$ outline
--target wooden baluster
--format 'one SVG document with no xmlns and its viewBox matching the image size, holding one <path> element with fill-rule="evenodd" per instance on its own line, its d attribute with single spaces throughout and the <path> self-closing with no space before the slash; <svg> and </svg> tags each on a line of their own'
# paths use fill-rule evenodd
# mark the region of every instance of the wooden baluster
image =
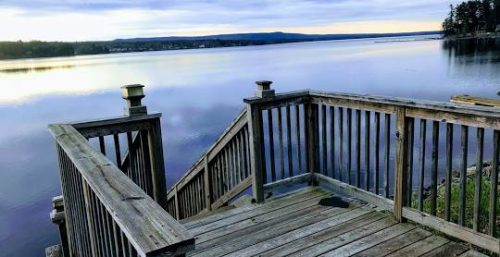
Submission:
<svg viewBox="0 0 500 257">
<path fill-rule="evenodd" d="M 278 154 L 279 152 L 280 166 L 280 178 L 283 179 L 285 178 L 284 160 L 283 139 L 283 134 L 282 115 L 282 108 L 280 107 L 277 108 L 278 114 L 278 131 L 279 141 L 278 145 L 279 149 Z"/>
<path fill-rule="evenodd" d="M 371 115 L 370 111 L 365 111 L 365 162 L 365 189 L 366 191 L 370 191 L 370 131 L 371 125 L 370 121 Z"/>
<path fill-rule="evenodd" d="M 286 120 L 287 140 L 287 147 L 288 157 L 287 155 L 288 163 L 288 176 L 291 177 L 293 176 L 293 164 L 292 149 L 292 145 L 291 126 L 291 113 L 290 115 L 291 110 L 290 105 L 287 105 L 286 108 Z"/>
<path fill-rule="evenodd" d="M 474 195 L 473 222 L 473 228 L 475 231 L 479 231 L 480 221 L 481 210 L 480 209 L 481 204 L 482 184 L 483 161 L 484 139 L 484 128 L 477 128 L 477 139 L 476 162 L 476 167 Z"/>
<path fill-rule="evenodd" d="M 384 173 L 385 171 L 384 178 L 384 193 L 386 198 L 389 198 L 389 189 L 390 191 L 389 183 L 389 179 L 390 159 L 390 122 L 391 124 L 390 118 L 390 114 L 385 113 L 385 149 L 384 162 L 385 160 L 384 169 L 385 167 Z"/>
<path fill-rule="evenodd" d="M 352 146 L 352 109 L 348 108 L 347 111 L 347 180 L 348 184 L 352 185 L 351 176 L 351 172 Z"/>
<path fill-rule="evenodd" d="M 231 186 L 231 164 L 228 151 L 229 151 L 228 146 L 226 146 L 223 153 L 224 153 L 224 160 L 225 166 L 224 164 L 225 169 L 223 182 L 224 186 L 224 194 L 225 194 L 230 190 Z"/>
<path fill-rule="evenodd" d="M 344 134 L 343 123 L 344 111 L 342 107 L 340 107 L 338 108 L 339 112 L 339 120 L 338 124 L 339 134 L 339 159 L 338 168 L 339 180 L 342 181 L 343 181 L 343 163 L 344 149 L 344 145 L 343 141 Z"/>
<path fill-rule="evenodd" d="M 420 178 L 419 183 L 420 181 L 419 188 L 419 195 L 418 200 L 419 202 L 418 207 L 420 211 L 423 211 L 424 200 L 424 196 L 425 166 L 425 160 L 426 144 L 426 140 L 427 122 L 425 119 L 421 119 L 420 122 L 420 143 L 419 164 L 419 170 Z"/>
<path fill-rule="evenodd" d="M 99 142 L 100 150 L 102 154 L 106 155 L 106 150 L 104 138 L 103 136 L 99 136 Z"/>
<path fill-rule="evenodd" d="M 361 110 L 357 109 L 359 110 L 356 110 L 356 187 L 361 188 Z"/>
<path fill-rule="evenodd" d="M 439 121 L 433 121 L 432 144 L 432 155 L 431 178 L 431 184 L 430 189 L 431 187 L 431 193 L 430 197 L 431 205 L 430 213 L 435 216 L 436 215 L 437 205 L 437 186 L 438 168 L 438 164 L 439 142 Z"/>
<path fill-rule="evenodd" d="M 302 168 L 303 170 L 302 161 L 302 155 L 301 138 L 300 119 L 300 112 L 299 105 L 295 105 L 295 119 L 296 139 L 297 141 L 296 146 L 296 153 L 298 161 L 298 165 L 297 174 L 301 174 Z"/>
<path fill-rule="evenodd" d="M 115 155 L 116 163 L 117 167 L 121 169 L 121 152 L 119 139 L 119 135 L 115 133 L 114 135 L 113 133 L 114 145 L 115 151 Z"/>
<path fill-rule="evenodd" d="M 180 220 L 182 216 L 181 215 L 181 209 L 180 205 L 178 189 L 177 184 L 174 188 L 174 198 L 175 206 L 176 212 L 175 210 L 176 215 L 176 219 L 179 220 Z"/>
<path fill-rule="evenodd" d="M 82 180 L 83 201 L 84 201 L 87 226 L 90 243 L 91 251 L 93 256 L 97 256 L 98 254 L 97 233 L 95 226 L 95 218 L 93 214 L 93 207 L 91 201 L 91 190 L 86 182 Z"/>
<path fill-rule="evenodd" d="M 497 220 L 497 209 L 496 211 L 497 205 L 497 201 L 498 195 L 497 197 L 498 187 L 498 170 L 500 149 L 500 131 L 494 131 L 493 140 L 493 149 L 492 166 L 490 178 L 489 216 L 489 225 L 488 234 L 494 237 L 498 234 L 496 232 Z"/>
<path fill-rule="evenodd" d="M 326 105 L 321 105 L 321 116 L 322 114 L 321 121 L 321 130 L 322 154 L 322 173 L 323 175 L 327 175 L 327 152 L 326 127 Z"/>
<path fill-rule="evenodd" d="M 380 170 L 380 119 L 380 114 L 379 112 L 375 112 L 375 133 L 374 138 L 375 136 L 374 146 L 375 150 L 374 157 L 374 190 L 375 194 L 379 195 L 379 190 Z"/>
<path fill-rule="evenodd" d="M 272 182 L 276 181 L 275 161 L 274 142 L 273 130 L 274 130 L 272 114 L 272 109 L 268 109 L 267 111 L 268 121 L 268 131 L 269 151 L 270 168 L 271 176 L 271 180 Z"/>
<path fill-rule="evenodd" d="M 136 184 L 135 173 L 134 171 L 135 167 L 133 155 L 135 151 L 133 145 L 132 133 L 131 132 L 127 132 L 126 134 L 127 138 L 128 156 L 128 170 L 127 174 L 129 178 L 131 178 Z"/>
<path fill-rule="evenodd" d="M 334 107 L 332 106 L 330 106 L 330 155 L 331 175 L 332 178 L 336 177 L 335 176 L 334 172 L 335 170 L 334 162 L 335 154 L 335 133 L 334 128 L 335 122 L 335 114 Z"/>
<path fill-rule="evenodd" d="M 236 149 L 236 154 L 235 152 L 237 162 L 238 172 L 237 176 L 238 180 L 238 185 L 244 178 L 244 174 L 243 176 L 244 170 L 243 166 L 242 161 L 243 163 L 242 154 L 242 147 L 241 136 L 241 132 L 239 132 L 235 135 Z"/>
<path fill-rule="evenodd" d="M 452 176 L 452 172 L 453 138 L 453 124 L 449 123 L 447 123 L 446 146 L 446 168 L 445 191 L 445 219 L 450 222 L 451 216 L 451 194 Z"/>
<path fill-rule="evenodd" d="M 205 204 L 206 202 L 205 208 L 209 211 L 211 211 L 211 204 L 213 203 L 212 190 L 213 192 L 212 183 L 212 172 L 211 172 L 207 155 L 205 155 L 204 160 L 204 176 L 203 174 L 204 180 L 204 186 Z"/>
<path fill-rule="evenodd" d="M 406 206 L 410 206 L 410 208 L 412 203 L 413 185 L 413 167 L 414 145 L 414 118 L 407 118 L 407 132 L 408 130 L 407 137 L 407 155 L 408 153 L 407 160 L 407 181 L 408 181 L 406 197 Z"/>
</svg>

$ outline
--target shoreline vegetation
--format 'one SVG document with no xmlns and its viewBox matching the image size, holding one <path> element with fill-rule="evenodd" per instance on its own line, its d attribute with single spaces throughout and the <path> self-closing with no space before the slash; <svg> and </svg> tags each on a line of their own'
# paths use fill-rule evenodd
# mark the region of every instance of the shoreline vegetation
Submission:
<svg viewBox="0 0 500 257">
<path fill-rule="evenodd" d="M 267 33 L 257 33 L 231 34 L 204 36 L 188 37 L 168 37 L 146 38 L 118 39 L 110 41 L 66 42 L 26 41 L 8 41 L 0 42 L 0 60 L 58 57 L 65 57 L 87 55 L 156 51 L 191 49 L 216 48 L 225 47 L 250 46 L 302 42 L 337 40 L 379 38 L 386 38 L 408 36 L 416 36 L 441 34 L 441 31 L 425 31 L 423 32 L 389 33 L 371 34 L 306 34 L 275 32 Z"/>
<path fill-rule="evenodd" d="M 488 233 L 489 202 L 491 187 L 491 171 L 493 170 L 492 161 L 488 160 L 483 162 L 481 173 L 481 191 L 482 191 L 480 203 L 479 230 L 483 233 Z M 465 179 L 466 183 L 465 220 L 465 226 L 472 229 L 475 181 L 476 171 L 476 164 L 475 164 L 467 167 Z M 460 172 L 457 170 L 452 170 L 452 180 L 451 178 L 450 220 L 455 223 L 458 223 L 460 194 Z M 436 216 L 445 219 L 445 207 L 446 187 L 447 183 L 445 178 L 437 184 L 437 197 L 436 201 L 437 205 L 436 212 Z M 423 189 L 423 208 L 424 212 L 429 213 L 431 208 L 431 186 L 428 186 Z M 411 208 L 419 208 L 419 201 L 418 196 L 415 192 L 412 197 Z M 496 229 L 500 229 L 500 220 L 497 220 Z M 497 211 L 499 217 L 500 215 L 500 206 L 497 206 Z M 496 194 L 500 197 L 500 192 Z"/>
<path fill-rule="evenodd" d="M 442 24 L 444 37 L 451 40 L 460 39 L 489 39 L 500 38 L 500 0 L 470 0 L 454 6 L 450 4 L 450 11 L 447 17 Z"/>
</svg>

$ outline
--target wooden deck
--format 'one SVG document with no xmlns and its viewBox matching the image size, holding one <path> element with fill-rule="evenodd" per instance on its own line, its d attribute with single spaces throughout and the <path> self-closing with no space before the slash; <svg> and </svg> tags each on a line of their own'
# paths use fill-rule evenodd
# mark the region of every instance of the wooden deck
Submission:
<svg viewBox="0 0 500 257">
<path fill-rule="evenodd" d="M 375 256 L 486 256 L 473 251 L 464 245 L 450 240 L 408 223 L 398 223 L 388 214 L 378 211 L 377 207 L 353 201 L 344 201 L 339 197 L 315 187 L 302 189 L 293 193 L 271 199 L 260 205 L 252 204 L 237 208 L 226 210 L 201 218 L 187 220 L 183 222 L 196 241 L 196 249 L 188 253 L 188 256 Z"/>
</svg>

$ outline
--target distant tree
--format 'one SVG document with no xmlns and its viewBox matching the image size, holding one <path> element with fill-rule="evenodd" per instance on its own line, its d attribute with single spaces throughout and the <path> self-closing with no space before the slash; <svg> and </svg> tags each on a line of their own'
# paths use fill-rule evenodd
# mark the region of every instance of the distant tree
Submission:
<svg viewBox="0 0 500 257">
<path fill-rule="evenodd" d="M 494 4 L 495 6 L 495 22 L 496 26 L 499 26 L 500 24 L 500 0 L 495 0 Z"/>
<path fill-rule="evenodd" d="M 491 32 L 495 31 L 496 23 L 499 19 L 495 17 L 495 7 L 498 12 L 499 0 L 469 0 L 471 1 L 464 2 L 456 6 L 457 7 L 450 6 L 451 10 L 448 16 L 443 23 L 443 29 L 446 36 L 461 34 L 474 34 L 480 31 Z"/>
</svg>

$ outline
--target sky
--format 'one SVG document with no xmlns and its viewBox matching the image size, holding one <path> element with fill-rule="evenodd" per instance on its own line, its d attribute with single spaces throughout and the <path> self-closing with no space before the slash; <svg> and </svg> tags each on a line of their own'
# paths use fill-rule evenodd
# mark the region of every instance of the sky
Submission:
<svg viewBox="0 0 500 257">
<path fill-rule="evenodd" d="M 440 30 L 442 21 L 449 11 L 449 5 L 461 2 L 460 0 L 288 0 L 114 0 L 0 0 L 0 40 L 38 40 L 61 41 L 107 40 L 122 38 L 171 36 L 184 36 L 275 31 L 322 34 L 339 33 L 378 33 Z"/>
</svg>

